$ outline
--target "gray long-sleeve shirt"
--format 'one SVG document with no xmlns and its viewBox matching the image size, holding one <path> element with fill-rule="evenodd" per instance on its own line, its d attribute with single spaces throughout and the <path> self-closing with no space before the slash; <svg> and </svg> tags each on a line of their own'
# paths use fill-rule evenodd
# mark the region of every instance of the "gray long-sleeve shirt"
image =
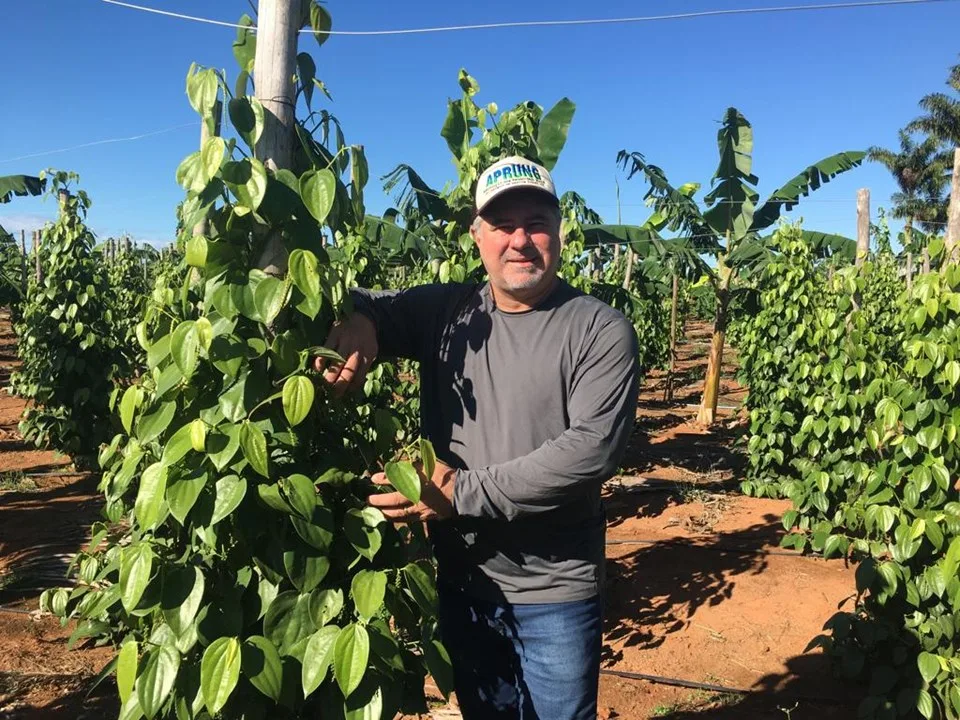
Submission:
<svg viewBox="0 0 960 720">
<path fill-rule="evenodd" d="M 430 533 L 438 563 L 438 582 L 481 599 L 519 603 L 549 603 L 587 599 L 599 593 L 603 578 L 605 519 L 600 497 L 601 483 L 615 472 L 634 423 L 637 389 L 637 343 L 634 329 L 619 312 L 561 281 L 549 297 L 531 311 L 512 313 L 497 310 L 487 284 L 426 285 L 399 292 L 352 291 L 356 309 L 372 319 L 377 328 L 380 356 L 412 358 L 421 362 L 421 432 L 433 442 L 439 459 L 458 469 L 454 490 L 455 519 L 431 523 Z"/>
</svg>

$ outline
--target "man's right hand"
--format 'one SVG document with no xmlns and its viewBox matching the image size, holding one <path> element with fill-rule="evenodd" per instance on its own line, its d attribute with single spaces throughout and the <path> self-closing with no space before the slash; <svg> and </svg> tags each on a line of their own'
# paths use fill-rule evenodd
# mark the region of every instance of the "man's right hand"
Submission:
<svg viewBox="0 0 960 720">
<path fill-rule="evenodd" d="M 348 390 L 362 388 L 366 375 L 378 352 L 376 328 L 373 322 L 363 314 L 355 312 L 342 321 L 333 325 L 325 342 L 324 346 L 336 352 L 345 359 L 344 363 L 329 364 L 327 359 L 320 357 L 314 358 L 314 367 L 332 387 L 334 394 L 340 396 Z"/>
</svg>

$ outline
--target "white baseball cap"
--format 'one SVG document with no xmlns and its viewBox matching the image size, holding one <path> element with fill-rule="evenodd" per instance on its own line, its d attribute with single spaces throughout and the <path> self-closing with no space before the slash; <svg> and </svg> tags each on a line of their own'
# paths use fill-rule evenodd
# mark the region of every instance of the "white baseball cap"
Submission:
<svg viewBox="0 0 960 720">
<path fill-rule="evenodd" d="M 555 186 L 550 174 L 544 167 L 525 158 L 517 156 L 512 156 L 497 161 L 481 173 L 478 180 L 475 198 L 476 211 L 479 213 L 495 198 L 508 191 L 519 189 L 534 189 L 545 193 L 558 202 Z"/>
</svg>

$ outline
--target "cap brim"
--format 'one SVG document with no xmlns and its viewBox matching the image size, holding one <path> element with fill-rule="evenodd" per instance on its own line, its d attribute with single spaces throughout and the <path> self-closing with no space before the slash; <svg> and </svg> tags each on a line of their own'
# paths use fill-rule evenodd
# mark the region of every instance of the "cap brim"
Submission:
<svg viewBox="0 0 960 720">
<path fill-rule="evenodd" d="M 559 207 L 559 200 L 556 195 L 541 187 L 534 185 L 512 185 L 504 188 L 491 196 L 481 205 L 476 208 L 476 214 L 479 215 L 497 201 L 509 195 L 524 192 L 540 195 L 550 201 L 550 203 Z"/>
</svg>

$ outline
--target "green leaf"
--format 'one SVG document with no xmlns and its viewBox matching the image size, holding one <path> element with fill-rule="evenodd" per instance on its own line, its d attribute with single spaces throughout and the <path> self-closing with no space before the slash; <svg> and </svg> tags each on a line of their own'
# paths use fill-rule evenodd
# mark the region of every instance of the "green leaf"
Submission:
<svg viewBox="0 0 960 720">
<path fill-rule="evenodd" d="M 333 665 L 335 678 L 345 698 L 349 698 L 351 694 L 359 685 L 366 671 L 369 657 L 369 637 L 365 627 L 355 623 L 350 623 L 339 632 L 335 645 Z"/>
<path fill-rule="evenodd" d="M 207 454 L 218 470 L 222 470 L 230 464 L 240 446 L 240 433 L 241 425 L 229 423 L 220 426 L 213 432 L 208 435 L 207 444 Z"/>
<path fill-rule="evenodd" d="M 332 19 L 325 7 L 319 3 L 311 0 L 309 7 L 310 9 L 310 22 L 314 37 L 318 44 L 318 46 L 322 46 L 329 36 L 329 32 L 332 27 Z"/>
<path fill-rule="evenodd" d="M 351 509 L 344 514 L 343 525 L 344 534 L 358 553 L 369 560 L 373 559 L 379 551 L 382 545 L 382 537 L 378 529 L 369 525 L 366 521 L 361 510 Z"/>
<path fill-rule="evenodd" d="M 195 235 L 187 240 L 186 248 L 185 260 L 188 266 L 199 268 L 205 267 L 208 253 L 208 243 L 205 237 L 201 235 Z"/>
<path fill-rule="evenodd" d="M 247 488 L 246 480 L 236 475 L 228 475 L 218 480 L 216 484 L 214 505 L 210 525 L 214 525 L 232 513 L 239 506 L 245 495 Z"/>
<path fill-rule="evenodd" d="M 145 542 L 140 542 L 124 548 L 121 552 L 120 574 L 121 602 L 124 608 L 128 613 L 133 611 L 137 606 L 149 582 L 154 558 L 154 553 L 149 543 Z"/>
<path fill-rule="evenodd" d="M 180 654 L 173 646 L 165 644 L 150 650 L 146 653 L 142 671 L 138 675 L 135 684 L 136 695 L 140 706 L 147 718 L 153 718 L 160 710 L 173 688 L 180 665 Z"/>
<path fill-rule="evenodd" d="M 577 106 L 565 96 L 541 119 L 536 140 L 539 151 L 540 161 L 547 170 L 553 170 L 560 154 L 566 142 L 570 126 Z"/>
<path fill-rule="evenodd" d="M 453 673 L 451 660 L 446 649 L 440 641 L 433 637 L 425 638 L 422 646 L 424 660 L 428 671 L 433 678 L 444 697 L 448 698 L 453 690 Z"/>
<path fill-rule="evenodd" d="M 266 439 L 261 429 L 249 421 L 245 421 L 240 428 L 239 443 L 245 457 L 255 471 L 265 477 L 269 477 Z"/>
<path fill-rule="evenodd" d="M 133 690 L 137 673 L 138 657 L 138 645 L 136 641 L 129 641 L 123 644 L 117 657 L 116 676 L 119 695 L 121 703 L 125 703 Z"/>
<path fill-rule="evenodd" d="M 275 646 L 263 636 L 255 636 L 247 637 L 242 646 L 242 672 L 259 691 L 276 702 L 280 701 L 282 689 L 282 662 Z"/>
<path fill-rule="evenodd" d="M 206 180 L 208 181 L 217 175 L 223 162 L 226 149 L 226 142 L 220 137 L 215 135 L 205 139 L 200 151 L 200 160 Z"/>
<path fill-rule="evenodd" d="M 937 676 L 941 670 L 940 662 L 937 656 L 928 652 L 921 652 L 917 659 L 917 664 L 922 677 L 926 683 L 931 683 Z"/>
<path fill-rule="evenodd" d="M 288 591 L 279 594 L 270 605 L 263 620 L 264 636 L 277 647 L 282 655 L 294 655 L 298 645 L 305 641 L 316 629 L 311 610 L 312 598 L 310 594 L 301 594 L 295 591 Z"/>
<path fill-rule="evenodd" d="M 199 567 L 182 566 L 169 571 L 164 575 L 161 597 L 161 608 L 164 619 L 177 637 L 183 637 L 195 619 L 200 608 L 205 588 L 204 577 Z"/>
<path fill-rule="evenodd" d="M 403 573 L 407 586 L 416 602 L 426 616 L 436 618 L 438 610 L 437 594 L 434 580 L 427 573 L 422 567 L 411 562 L 403 568 Z"/>
<path fill-rule="evenodd" d="M 419 442 L 424 476 L 429 479 L 432 478 L 436 466 L 437 460 L 436 454 L 433 445 L 428 439 L 421 437 Z"/>
<path fill-rule="evenodd" d="M 215 715 L 223 708 L 237 684 L 241 667 L 241 650 L 239 641 L 233 637 L 220 637 L 213 641 L 204 651 L 201 662 L 201 690 L 206 708 L 211 715 Z"/>
<path fill-rule="evenodd" d="M 419 503 L 421 495 L 421 478 L 411 463 L 404 461 L 399 462 L 388 462 L 385 467 L 385 474 L 392 485 L 407 499 L 414 503 Z"/>
<path fill-rule="evenodd" d="M 308 593 L 318 586 L 324 579 L 330 568 L 330 561 L 315 548 L 296 542 L 296 546 L 285 550 L 283 554 L 283 563 L 288 576 L 295 587 L 303 593 Z"/>
<path fill-rule="evenodd" d="M 218 84 L 216 74 L 212 69 L 196 70 L 196 66 L 192 65 L 188 74 L 186 91 L 190 103 L 194 110 L 204 118 L 213 113 L 218 94 Z"/>
<path fill-rule="evenodd" d="M 287 379 L 283 387 L 282 402 L 284 413 L 291 426 L 295 426 L 301 423 L 308 415 L 313 404 L 315 392 L 314 387 L 310 379 L 302 375 L 297 375 Z"/>
<path fill-rule="evenodd" d="M 138 523 L 142 529 L 147 530 L 152 529 L 160 519 L 162 510 L 167 481 L 167 470 L 165 465 L 161 463 L 154 463 L 145 469 L 141 477 L 135 504 L 135 515 Z"/>
<path fill-rule="evenodd" d="M 141 401 L 141 390 L 136 386 L 130 386 L 125 391 L 121 399 L 120 406 L 120 416 L 122 425 L 125 431 L 130 434 L 132 426 L 134 414 Z"/>
<path fill-rule="evenodd" d="M 172 420 L 176 410 L 176 402 L 163 402 L 155 412 L 141 417 L 137 425 L 137 437 L 141 445 L 145 445 L 155 439 L 166 430 Z"/>
<path fill-rule="evenodd" d="M 228 104 L 228 111 L 231 123 L 236 128 L 238 133 L 250 148 L 254 148 L 262 133 L 264 126 L 264 108 L 258 99 L 252 96 L 246 96 L 230 100 Z"/>
<path fill-rule="evenodd" d="M 259 315 L 261 322 L 268 326 L 272 325 L 274 321 L 282 309 L 287 298 L 288 288 L 286 284 L 273 277 L 268 277 L 261 280 L 254 291 L 253 298 L 255 308 Z"/>
<path fill-rule="evenodd" d="M 354 575 L 351 585 L 351 592 L 358 614 L 364 621 L 368 621 L 380 612 L 383 605 L 387 582 L 387 576 L 383 571 L 363 570 Z"/>
<path fill-rule="evenodd" d="M 460 101 L 449 101 L 447 115 L 441 130 L 441 135 L 447 143 L 449 149 L 458 160 L 462 157 L 465 147 L 468 143 L 468 130 Z"/>
<path fill-rule="evenodd" d="M 182 321 L 171 335 L 171 354 L 174 362 L 185 378 L 189 381 L 196 369 L 198 363 L 200 342 L 194 321 Z"/>
<path fill-rule="evenodd" d="M 952 540 L 944 556 L 942 563 L 941 572 L 945 582 L 948 582 L 956 576 L 957 570 L 960 565 L 960 535 Z"/>
<path fill-rule="evenodd" d="M 294 284 L 306 298 L 305 302 L 297 307 L 313 320 L 319 311 L 321 298 L 321 286 L 318 261 L 313 252 L 297 248 L 291 252 L 288 262 L 290 276 Z"/>
<path fill-rule="evenodd" d="M 301 176 L 299 183 L 300 196 L 311 215 L 321 224 L 325 222 L 334 204 L 336 185 L 336 179 L 333 173 L 327 169 L 322 169 L 317 171 L 310 171 Z"/>
<path fill-rule="evenodd" d="M 254 213 L 258 209 L 266 192 L 267 184 L 267 175 L 263 164 L 255 158 L 245 158 L 240 161 L 232 161 L 224 164 L 221 173 L 224 181 L 233 192 L 239 203 Z"/>
<path fill-rule="evenodd" d="M 307 643 L 302 665 L 302 686 L 305 699 L 314 692 L 324 680 L 333 661 L 336 641 L 340 632 L 339 628 L 335 626 L 325 626 L 312 635 Z"/>
<path fill-rule="evenodd" d="M 245 14 L 240 17 L 239 23 L 242 27 L 238 28 L 236 38 L 233 43 L 233 54 L 241 71 L 245 72 L 253 75 L 256 50 L 256 34 L 252 29 L 254 26 L 254 21 L 247 15 Z"/>
<path fill-rule="evenodd" d="M 314 509 L 317 504 L 317 494 L 315 485 L 311 479 L 301 474 L 294 474 L 282 480 L 282 489 L 293 510 L 305 520 L 310 520 L 313 516 Z"/>
<path fill-rule="evenodd" d="M 931 696 L 925 689 L 921 689 L 918 691 L 917 704 L 917 708 L 921 715 L 928 720 L 934 717 L 934 704 Z"/>
<path fill-rule="evenodd" d="M 201 419 L 197 418 L 191 422 L 189 426 L 190 430 L 190 443 L 193 450 L 197 452 L 204 452 L 206 448 L 206 444 L 207 424 Z"/>
<path fill-rule="evenodd" d="M 161 460 L 163 465 L 168 467 L 180 461 L 192 449 L 191 432 L 191 425 L 187 424 L 178 429 L 167 441 L 163 449 Z"/>
<path fill-rule="evenodd" d="M 208 479 L 207 474 L 201 471 L 195 471 L 188 474 L 176 476 L 167 486 L 166 499 L 171 513 L 181 525 L 185 525 L 187 515 L 195 504 Z"/>
</svg>

